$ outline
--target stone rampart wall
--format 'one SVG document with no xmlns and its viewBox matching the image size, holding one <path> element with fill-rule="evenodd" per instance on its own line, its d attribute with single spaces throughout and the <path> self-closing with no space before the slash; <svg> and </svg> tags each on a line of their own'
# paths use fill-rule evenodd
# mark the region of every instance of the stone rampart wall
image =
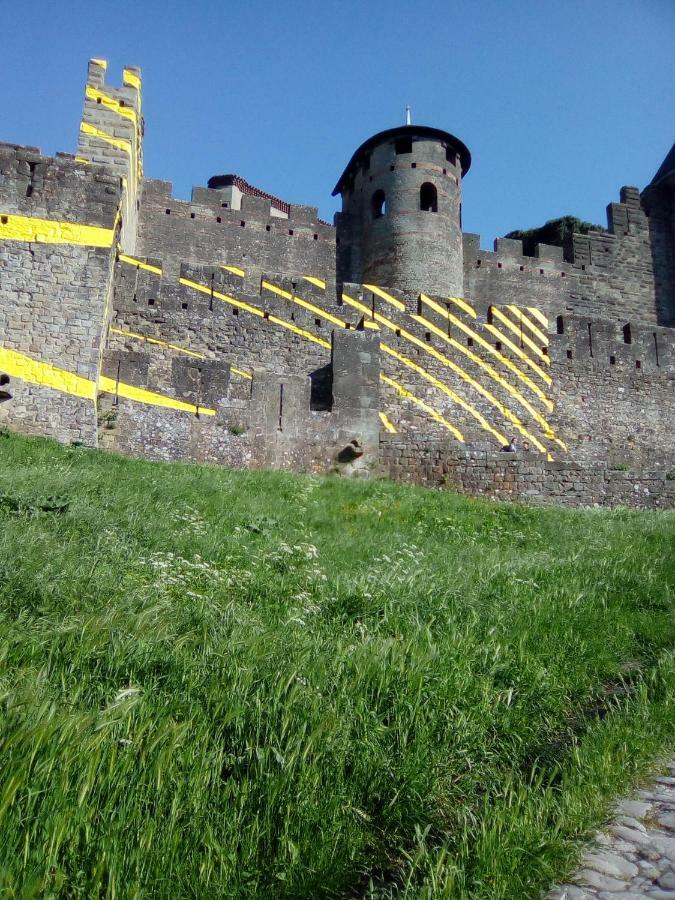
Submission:
<svg viewBox="0 0 675 900">
<path fill-rule="evenodd" d="M 250 276 L 259 276 L 264 272 L 276 272 L 289 275 L 306 274 L 335 282 L 336 229 L 319 221 L 317 208 L 291 204 L 288 219 L 271 213 L 271 202 L 267 199 L 246 195 L 241 198 L 241 209 L 232 209 L 219 191 L 202 188 L 193 189 L 191 202 L 172 198 L 170 182 L 145 180 L 142 188 L 137 251 L 139 255 L 162 258 L 167 273 L 177 273 L 182 261 L 188 260 L 197 265 L 231 264 L 245 269 Z"/>
<path fill-rule="evenodd" d="M 45 157 L 35 149 L 0 144 L 0 369 L 9 376 L 11 399 L 0 406 L 0 423 L 27 433 L 52 436 L 60 440 L 96 444 L 95 387 L 110 294 L 116 222 L 121 191 L 119 178 L 100 168 L 81 165 L 69 157 Z"/>
<path fill-rule="evenodd" d="M 412 441 L 382 435 L 380 449 L 380 459 L 383 472 L 394 480 L 434 487 L 448 487 L 470 495 L 489 497 L 498 500 L 516 500 L 531 503 L 551 503 L 573 506 L 627 506 L 639 508 L 672 508 L 675 504 L 675 471 L 632 469 L 626 466 L 612 468 L 606 465 L 582 465 L 569 460 L 550 462 L 529 453 L 507 453 L 479 451 L 458 451 L 455 445 L 432 436 L 419 435 Z"/>
</svg>

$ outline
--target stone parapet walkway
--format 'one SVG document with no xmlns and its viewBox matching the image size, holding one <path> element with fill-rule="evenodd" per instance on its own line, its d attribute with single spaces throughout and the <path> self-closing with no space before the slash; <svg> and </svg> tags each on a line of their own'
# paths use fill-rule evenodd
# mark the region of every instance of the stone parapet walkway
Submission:
<svg viewBox="0 0 675 900">
<path fill-rule="evenodd" d="M 547 900 L 600 900 L 650 898 L 654 900 L 675 900 L 675 759 L 665 766 L 668 774 L 657 777 L 651 786 L 639 791 L 634 798 L 622 801 L 617 807 L 615 817 L 607 831 L 596 835 L 594 845 L 587 850 L 570 884 L 555 887 L 547 896 Z"/>
</svg>

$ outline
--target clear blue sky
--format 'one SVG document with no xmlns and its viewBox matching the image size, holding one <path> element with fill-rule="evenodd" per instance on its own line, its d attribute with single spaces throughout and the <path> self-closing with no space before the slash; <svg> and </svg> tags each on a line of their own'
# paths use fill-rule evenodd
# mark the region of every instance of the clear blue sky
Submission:
<svg viewBox="0 0 675 900">
<path fill-rule="evenodd" d="M 140 65 L 144 76 L 145 175 L 173 181 L 175 195 L 187 199 L 193 184 L 204 185 L 211 174 L 233 172 L 289 201 L 316 205 L 329 221 L 337 206 L 330 193 L 354 149 L 372 133 L 403 123 L 404 104 L 411 103 L 414 122 L 446 129 L 464 140 L 473 154 L 473 166 L 464 183 L 464 228 L 481 233 L 484 246 L 513 228 L 533 226 L 558 215 L 571 213 L 604 225 L 606 207 L 623 184 L 645 187 L 675 139 L 675 2 L 671 0 L 427 0 L 423 4 L 400 0 L 182 0 L 29 2 L 0 0 L 0 19 L 3 25 L 0 82 L 3 101 L 0 140 L 37 145 L 46 153 L 75 150 L 87 59 L 95 55 L 109 59 L 108 82 L 118 84 L 124 64 Z"/>
</svg>

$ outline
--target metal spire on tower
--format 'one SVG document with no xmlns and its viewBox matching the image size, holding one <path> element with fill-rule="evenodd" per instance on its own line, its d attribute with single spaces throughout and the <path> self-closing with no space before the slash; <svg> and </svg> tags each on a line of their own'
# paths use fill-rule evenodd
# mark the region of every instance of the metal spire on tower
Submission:
<svg viewBox="0 0 675 900">
<path fill-rule="evenodd" d="M 412 124 L 411 113 L 411 107 L 408 105 L 406 105 L 405 110 L 405 115 L 406 119 L 405 124 L 408 126 Z"/>
</svg>

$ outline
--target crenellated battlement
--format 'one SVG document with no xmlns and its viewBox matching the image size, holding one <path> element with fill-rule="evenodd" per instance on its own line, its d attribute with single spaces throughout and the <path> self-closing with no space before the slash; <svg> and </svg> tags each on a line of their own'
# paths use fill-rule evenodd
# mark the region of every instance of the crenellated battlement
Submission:
<svg viewBox="0 0 675 900">
<path fill-rule="evenodd" d="M 93 58 L 88 68 L 77 154 L 48 157 L 34 147 L 0 145 L 0 425 L 156 459 L 188 459 L 233 465 L 367 473 L 382 466 L 394 477 L 435 483 L 444 476 L 471 493 L 517 483 L 506 494 L 631 503 L 633 486 L 609 471 L 648 468 L 650 476 L 630 475 L 642 505 L 658 504 L 673 465 L 671 423 L 675 413 L 675 331 L 663 326 L 674 321 L 672 186 L 675 182 L 675 150 L 645 194 L 627 186 L 607 209 L 608 230 L 572 235 L 565 247 L 537 244 L 533 257 L 523 252 L 523 242 L 499 237 L 490 251 L 481 249 L 479 235 L 461 233 L 461 183 L 470 166 L 470 152 L 458 139 L 437 129 L 409 125 L 377 134 L 358 149 L 335 190 L 344 197 L 336 228 L 321 220 L 315 206 L 289 203 L 235 175 L 216 175 L 185 199 L 174 197 L 171 182 L 143 176 L 141 71 L 127 66 L 118 85 L 107 83 L 106 61 Z M 514 438 L 523 465 L 500 450 Z"/>
<path fill-rule="evenodd" d="M 122 190 L 119 178 L 112 174 L 103 167 L 82 165 L 74 157 L 60 153 L 54 157 L 43 155 L 38 148 L 0 143 L 0 214 L 104 226 L 110 228 L 114 226 Z"/>
</svg>

